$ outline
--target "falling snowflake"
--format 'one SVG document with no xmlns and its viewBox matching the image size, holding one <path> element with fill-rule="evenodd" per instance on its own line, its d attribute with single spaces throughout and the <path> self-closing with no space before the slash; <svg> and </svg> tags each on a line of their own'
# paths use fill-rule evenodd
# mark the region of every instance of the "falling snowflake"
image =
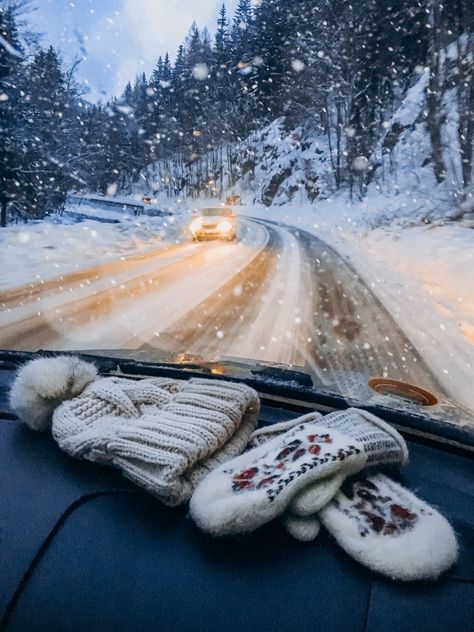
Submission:
<svg viewBox="0 0 474 632">
<path fill-rule="evenodd" d="M 352 165 L 354 170 L 359 172 L 363 172 L 367 170 L 369 165 L 369 161 L 367 157 L 363 156 L 357 156 L 353 161 Z"/>
<path fill-rule="evenodd" d="M 209 75 L 209 67 L 204 63 L 197 63 L 193 68 L 192 72 L 194 79 L 199 80 L 201 81 L 206 79 Z"/>
<path fill-rule="evenodd" d="M 304 70 L 305 66 L 304 62 L 302 60 L 298 59 L 293 59 L 291 62 L 292 68 L 297 72 L 301 72 Z"/>
</svg>

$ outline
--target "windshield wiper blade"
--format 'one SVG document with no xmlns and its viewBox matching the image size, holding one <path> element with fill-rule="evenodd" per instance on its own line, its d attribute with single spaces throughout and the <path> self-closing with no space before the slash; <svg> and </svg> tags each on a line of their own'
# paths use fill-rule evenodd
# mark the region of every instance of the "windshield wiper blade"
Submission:
<svg viewBox="0 0 474 632">
<path fill-rule="evenodd" d="M 286 384 L 309 389 L 320 388 L 323 384 L 315 385 L 313 376 L 305 371 L 246 359 L 234 358 L 224 358 L 220 360 L 211 361 L 194 356 L 185 356 L 179 361 L 168 361 L 174 354 L 168 354 L 165 361 L 148 356 L 142 361 L 134 357 L 120 357 L 120 350 L 104 350 L 103 356 L 101 350 L 85 351 L 67 351 L 61 352 L 45 350 L 39 350 L 35 352 L 0 351 L 0 362 L 17 365 L 37 356 L 76 355 L 87 361 L 94 362 L 102 373 L 117 371 L 137 375 L 149 373 L 153 369 L 166 369 L 192 371 L 223 377 L 252 378 L 262 382 Z"/>
<path fill-rule="evenodd" d="M 308 388 L 313 390 L 314 386 L 313 377 L 307 373 L 293 369 L 289 369 L 277 366 L 265 365 L 251 370 L 253 376 L 280 382 L 287 384 L 289 383 Z"/>
</svg>

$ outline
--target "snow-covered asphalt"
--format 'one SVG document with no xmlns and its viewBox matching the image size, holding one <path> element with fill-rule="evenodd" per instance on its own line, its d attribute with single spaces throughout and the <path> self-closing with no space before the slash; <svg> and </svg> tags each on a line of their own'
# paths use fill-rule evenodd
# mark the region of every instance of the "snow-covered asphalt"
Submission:
<svg viewBox="0 0 474 632">
<path fill-rule="evenodd" d="M 351 385 L 343 382 L 356 374 L 366 377 L 383 375 L 403 379 L 439 392 L 439 387 L 421 357 L 384 308 L 351 267 L 323 242 L 304 231 L 259 220 L 240 219 L 239 238 L 236 243 L 207 242 L 197 243 L 186 241 L 69 273 L 60 277 L 4 291 L 1 296 L 0 348 L 27 350 L 43 348 L 60 350 L 85 349 L 150 349 L 156 347 L 211 359 L 226 356 L 310 367 L 326 385 L 337 383 L 346 394 L 351 394 Z"/>
</svg>

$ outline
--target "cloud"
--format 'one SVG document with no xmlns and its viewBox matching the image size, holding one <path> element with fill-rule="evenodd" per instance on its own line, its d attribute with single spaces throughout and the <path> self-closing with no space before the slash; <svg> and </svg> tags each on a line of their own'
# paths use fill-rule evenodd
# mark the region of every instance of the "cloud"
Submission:
<svg viewBox="0 0 474 632">
<path fill-rule="evenodd" d="M 77 54 L 85 57 L 78 71 L 79 80 L 87 82 L 91 89 L 90 97 L 94 100 L 121 93 L 125 85 L 141 72 L 151 73 L 158 57 L 168 51 L 173 59 L 179 45 L 184 39 L 194 19 L 200 28 L 207 27 L 211 32 L 215 31 L 218 12 L 222 0 L 143 0 L 74 0 L 67 3 L 63 0 L 34 0 L 35 11 L 29 16 L 32 26 L 44 33 L 43 44 L 59 47 L 67 63 Z M 231 18 L 238 0 L 230 0 L 226 4 Z"/>
<path fill-rule="evenodd" d="M 206 26 L 214 32 L 221 0 L 179 0 L 124 0 L 124 18 L 140 39 L 142 47 L 142 53 L 146 58 L 155 57 L 167 50 L 174 56 L 175 51 L 184 38 L 194 19 L 201 28 Z M 226 5 L 232 14 L 237 0 L 231 0 Z"/>
<path fill-rule="evenodd" d="M 136 55 L 124 60 L 118 70 L 118 79 L 122 84 L 127 81 L 138 72 L 143 71 L 150 73 L 158 57 L 168 52 L 173 60 L 178 47 L 182 43 L 194 20 L 200 28 L 207 27 L 211 32 L 215 31 L 218 13 L 222 0 L 171 0 L 124 0 L 124 6 L 121 14 L 122 30 L 127 30 L 136 47 Z M 226 3 L 230 16 L 234 11 L 238 0 L 231 0 Z M 137 68 L 134 74 L 132 68 Z"/>
</svg>

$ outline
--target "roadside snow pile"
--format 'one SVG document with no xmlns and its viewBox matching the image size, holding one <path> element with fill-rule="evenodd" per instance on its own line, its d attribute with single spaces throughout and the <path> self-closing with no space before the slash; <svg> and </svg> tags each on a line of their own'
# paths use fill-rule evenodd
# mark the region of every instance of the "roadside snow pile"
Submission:
<svg viewBox="0 0 474 632">
<path fill-rule="evenodd" d="M 61 276 L 76 269 L 82 269 L 113 260 L 126 258 L 130 255 L 160 248 L 163 244 L 179 240 L 181 230 L 175 225 L 173 219 L 143 217 L 138 219 L 117 224 L 101 223 L 96 221 L 72 222 L 70 218 L 53 216 L 46 220 L 3 228 L 0 235 L 0 267 L 5 271 L 0 280 L 0 291 L 19 286 Z"/>
<path fill-rule="evenodd" d="M 296 225 L 300 222 L 312 224 L 319 230 L 340 231 L 353 231 L 358 232 L 376 229 L 380 227 L 391 227 L 395 230 L 416 226 L 425 226 L 437 221 L 434 210 L 435 206 L 443 217 L 451 215 L 450 203 L 445 196 L 437 197 L 436 192 L 431 191 L 431 198 L 413 191 L 405 191 L 395 195 L 384 194 L 372 188 L 363 199 L 351 202 L 346 191 L 341 191 L 326 199 L 322 199 L 315 203 L 296 203 L 283 205 L 279 207 L 274 206 L 267 208 L 263 205 L 254 205 L 248 195 L 242 195 L 243 212 L 250 215 L 254 212 L 266 219 L 273 219 Z"/>
<path fill-rule="evenodd" d="M 474 373 L 474 231 L 461 225 L 439 225 L 424 227 L 415 227 L 402 230 L 380 229 L 358 235 L 354 233 L 341 235 L 333 244 L 344 252 L 419 351 L 433 371 L 439 381 L 456 400 L 474 411 L 474 392 L 472 388 L 472 377 Z"/>
</svg>

